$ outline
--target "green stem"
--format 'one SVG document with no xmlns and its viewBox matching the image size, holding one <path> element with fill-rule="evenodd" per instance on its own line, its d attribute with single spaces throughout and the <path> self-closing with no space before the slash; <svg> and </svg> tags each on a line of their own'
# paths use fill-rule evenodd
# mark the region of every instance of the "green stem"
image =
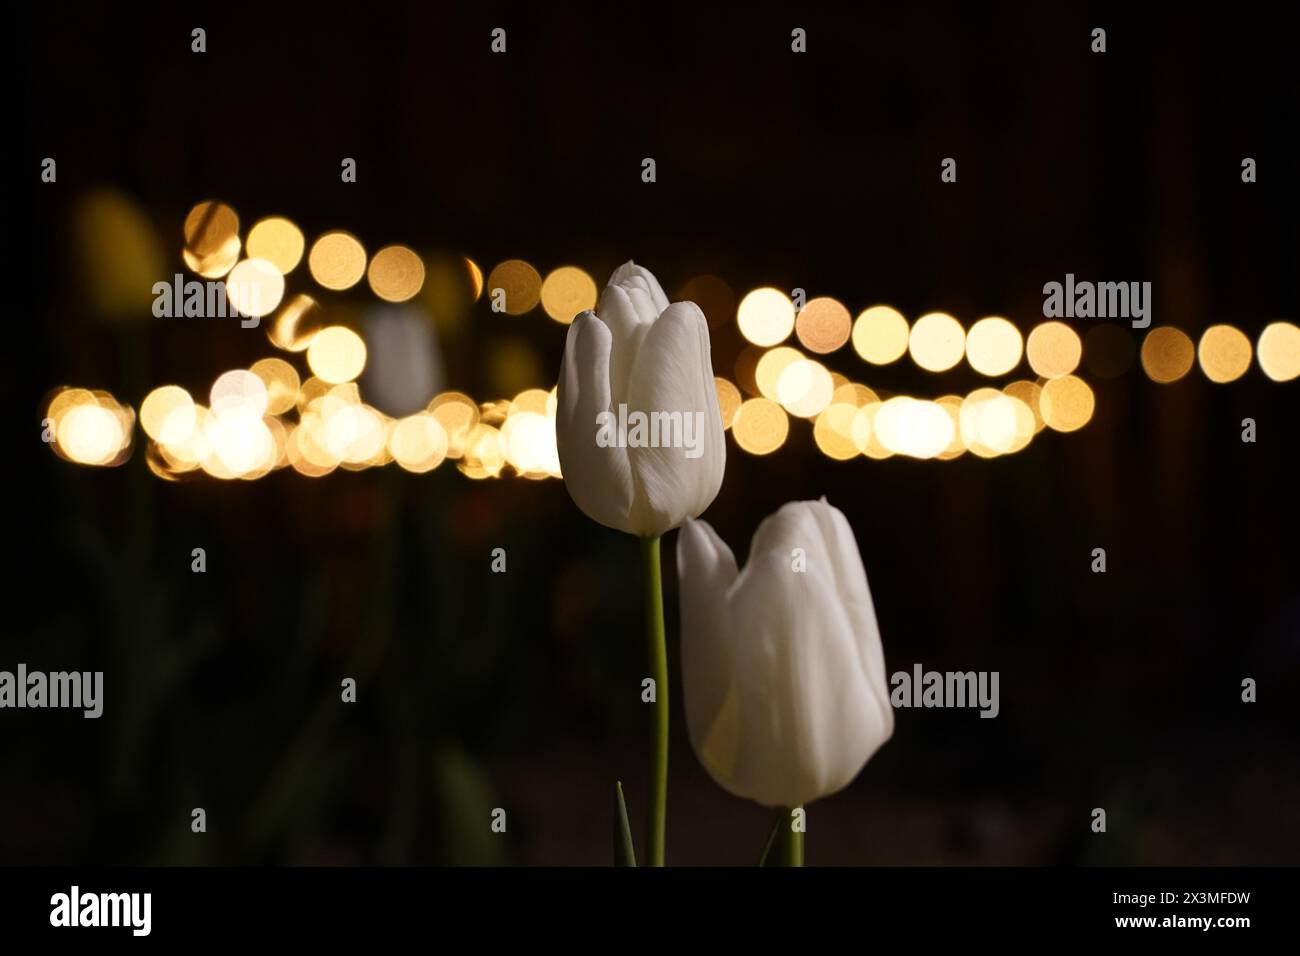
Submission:
<svg viewBox="0 0 1300 956">
<path fill-rule="evenodd" d="M 793 812 L 801 808 L 792 808 L 778 807 L 776 811 L 777 817 L 776 840 L 776 865 L 786 867 L 802 867 L 804 854 L 804 833 L 793 828 Z"/>
<path fill-rule="evenodd" d="M 660 537 L 641 537 L 646 618 L 646 631 L 649 654 L 650 675 L 654 681 L 655 699 L 652 705 L 652 750 L 646 848 L 646 863 L 654 868 L 664 866 L 669 734 L 668 669 L 664 622 L 660 560 Z"/>
</svg>

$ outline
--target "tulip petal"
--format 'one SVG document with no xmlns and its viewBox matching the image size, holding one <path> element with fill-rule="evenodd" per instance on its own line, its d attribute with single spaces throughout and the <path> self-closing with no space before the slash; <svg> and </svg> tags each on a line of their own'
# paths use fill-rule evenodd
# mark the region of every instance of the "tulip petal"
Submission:
<svg viewBox="0 0 1300 956">
<path fill-rule="evenodd" d="M 632 304 L 640 322 L 643 326 L 651 324 L 658 318 L 663 310 L 658 309 L 649 290 L 640 284 L 631 284 L 617 287 L 625 293 Z"/>
<path fill-rule="evenodd" d="M 627 402 L 629 410 L 659 417 L 661 435 L 656 447 L 629 447 L 634 488 L 631 524 L 637 534 L 660 534 L 703 512 L 718 494 L 725 467 L 725 442 L 712 367 L 708 328 L 702 312 L 693 302 L 672 303 L 643 337 L 631 374 Z M 662 432 L 670 427 L 679 441 L 665 441 Z"/>
<path fill-rule="evenodd" d="M 598 305 L 598 318 L 608 327 L 612 337 L 612 347 L 609 370 L 609 379 L 613 404 L 626 403 L 632 370 L 643 341 L 657 316 L 652 314 L 647 317 L 641 314 L 626 290 L 619 286 L 609 285 L 602 291 Z"/>
<path fill-rule="evenodd" d="M 607 284 L 640 288 L 649 293 L 656 317 L 667 309 L 670 303 L 656 277 L 648 270 L 630 260 L 614 270 Z"/>
<path fill-rule="evenodd" d="M 739 576 L 734 554 L 707 522 L 687 519 L 678 532 L 676 549 L 679 586 L 683 688 L 688 727 L 693 747 L 708 771 L 721 786 L 730 790 L 738 742 L 732 681 L 734 672 L 733 639 L 725 596 Z"/>
<path fill-rule="evenodd" d="M 568 330 L 558 384 L 556 425 L 557 447 L 566 487 L 577 506 L 593 520 L 620 531 L 630 532 L 628 521 L 633 491 L 630 461 L 626 448 L 598 446 L 599 414 L 611 412 L 610 364 L 613 339 L 610 329 L 589 310 L 577 315 Z"/>
<path fill-rule="evenodd" d="M 776 551 L 787 554 L 797 547 L 803 549 L 808 567 L 829 575 L 835 591 L 849 618 L 859 652 L 859 666 L 871 691 L 883 725 L 892 733 L 894 714 L 888 698 L 887 678 L 879 628 L 865 570 L 851 527 L 842 512 L 823 499 L 816 501 L 789 502 L 762 522 L 754 536 L 752 554 Z"/>
<path fill-rule="evenodd" d="M 853 531 L 845 515 L 823 498 L 810 504 L 810 512 L 820 528 L 829 558 L 828 568 L 834 576 L 836 590 L 845 607 L 857 636 L 864 675 L 875 694 L 884 724 L 892 735 L 894 712 L 889 700 L 888 682 L 879 627 L 865 569 Z"/>
<path fill-rule="evenodd" d="M 687 521 L 678 537 L 678 568 L 681 581 L 683 678 L 691 743 L 708 772 L 729 792 L 771 806 L 800 806 L 845 787 L 893 732 L 894 716 L 888 700 L 882 650 L 869 589 L 850 525 L 841 513 L 823 500 L 789 503 L 764 521 L 754 536 L 747 566 L 736 576 L 734 556 L 706 523 Z M 720 603 L 717 588 L 732 579 Z"/>
<path fill-rule="evenodd" d="M 739 727 L 744 728 L 733 781 L 736 792 L 769 806 L 798 806 L 836 791 L 848 784 L 889 735 L 862 671 L 857 637 L 830 574 L 810 563 L 806 571 L 796 571 L 790 551 L 755 552 L 727 598 L 737 643 L 733 655 Z"/>
</svg>

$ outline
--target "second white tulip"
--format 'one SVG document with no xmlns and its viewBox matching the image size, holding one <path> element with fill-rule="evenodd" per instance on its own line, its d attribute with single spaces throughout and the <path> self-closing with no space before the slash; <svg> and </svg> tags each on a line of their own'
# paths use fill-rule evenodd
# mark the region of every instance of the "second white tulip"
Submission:
<svg viewBox="0 0 1300 956">
<path fill-rule="evenodd" d="M 683 685 L 690 738 L 699 758 L 714 779 L 729 792 L 772 807 L 798 807 L 845 787 L 893 732 L 894 722 L 879 631 L 865 572 L 851 528 L 843 514 L 823 500 L 789 503 L 762 522 L 753 538 L 748 564 L 739 571 L 732 551 L 704 521 L 689 521 L 680 530 L 677 547 L 682 626 Z"/>
</svg>

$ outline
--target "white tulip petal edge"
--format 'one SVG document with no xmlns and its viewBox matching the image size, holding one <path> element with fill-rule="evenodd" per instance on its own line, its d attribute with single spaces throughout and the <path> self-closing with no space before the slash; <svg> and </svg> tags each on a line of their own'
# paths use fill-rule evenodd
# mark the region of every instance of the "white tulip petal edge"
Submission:
<svg viewBox="0 0 1300 956">
<path fill-rule="evenodd" d="M 690 738 L 697 755 L 713 778 L 727 791 L 772 807 L 799 807 L 844 788 L 894 732 L 880 633 L 863 564 L 847 518 L 824 500 L 791 502 L 764 520 L 755 533 L 747 566 L 739 571 L 732 551 L 705 521 L 686 521 L 677 541 L 684 693 Z M 796 561 L 795 548 L 804 550 L 803 562 Z"/>
</svg>

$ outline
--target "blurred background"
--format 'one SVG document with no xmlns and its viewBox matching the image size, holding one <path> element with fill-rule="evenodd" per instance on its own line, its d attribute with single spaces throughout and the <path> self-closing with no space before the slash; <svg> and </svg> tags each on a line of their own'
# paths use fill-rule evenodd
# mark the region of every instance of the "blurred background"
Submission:
<svg viewBox="0 0 1300 956">
<path fill-rule="evenodd" d="M 896 734 L 848 789 L 810 808 L 807 861 L 816 864 L 1295 864 L 1300 623 L 1296 454 L 1300 242 L 1293 152 L 1296 9 L 1200 18 L 1102 8 L 969 10 L 909 3 L 847 15 L 788 6 L 625 13 L 563 6 L 455 9 L 416 5 L 351 10 L 29 11 L 19 37 L 22 223 L 10 231 L 30 259 L 8 288 L 18 301 L 0 383 L 11 414 L 10 523 L 18 529 L 0 668 L 104 670 L 105 715 L 7 710 L 0 719 L 0 863 L 608 864 L 613 782 L 621 778 L 640 835 L 648 746 L 637 544 L 581 515 L 556 475 L 552 397 L 567 322 L 629 257 L 707 311 L 728 434 L 728 475 L 707 517 L 742 558 L 757 522 L 787 500 L 827 496 L 854 526 L 876 601 L 889 670 L 999 670 L 1002 712 L 899 710 Z M 670 864 L 753 864 L 769 832 L 768 812 L 717 789 L 691 754 L 675 685 L 667 849 Z M 1066 277 L 1154 284 L 1152 328 L 1094 319 L 1044 321 L 1041 287 Z M 263 320 L 154 315 L 154 282 L 221 281 Z M 678 667 L 672 539 L 664 549 L 672 670 Z M 506 288 L 509 312 L 493 313 L 486 289 Z M 508 833 L 489 833 L 491 808 L 508 810 Z M 1108 810 L 1106 835 L 1089 832 L 1092 807 Z M 190 833 L 191 808 L 207 810 L 208 834 Z M 357 704 L 339 703 L 342 678 L 357 679 Z M 1258 703 L 1241 703 L 1242 678 L 1258 681 Z M 944 157 L 957 159 L 957 183 L 939 181 Z M 1089 52 L 1096 26 L 1107 29 L 1107 53 Z M 793 28 L 807 30 L 807 54 L 791 53 Z M 1257 160 L 1258 182 L 1241 182 L 1242 158 Z M 506 29 L 506 53 L 491 53 L 492 28 Z M 39 180 L 44 158 L 56 159 L 57 182 Z"/>
</svg>

